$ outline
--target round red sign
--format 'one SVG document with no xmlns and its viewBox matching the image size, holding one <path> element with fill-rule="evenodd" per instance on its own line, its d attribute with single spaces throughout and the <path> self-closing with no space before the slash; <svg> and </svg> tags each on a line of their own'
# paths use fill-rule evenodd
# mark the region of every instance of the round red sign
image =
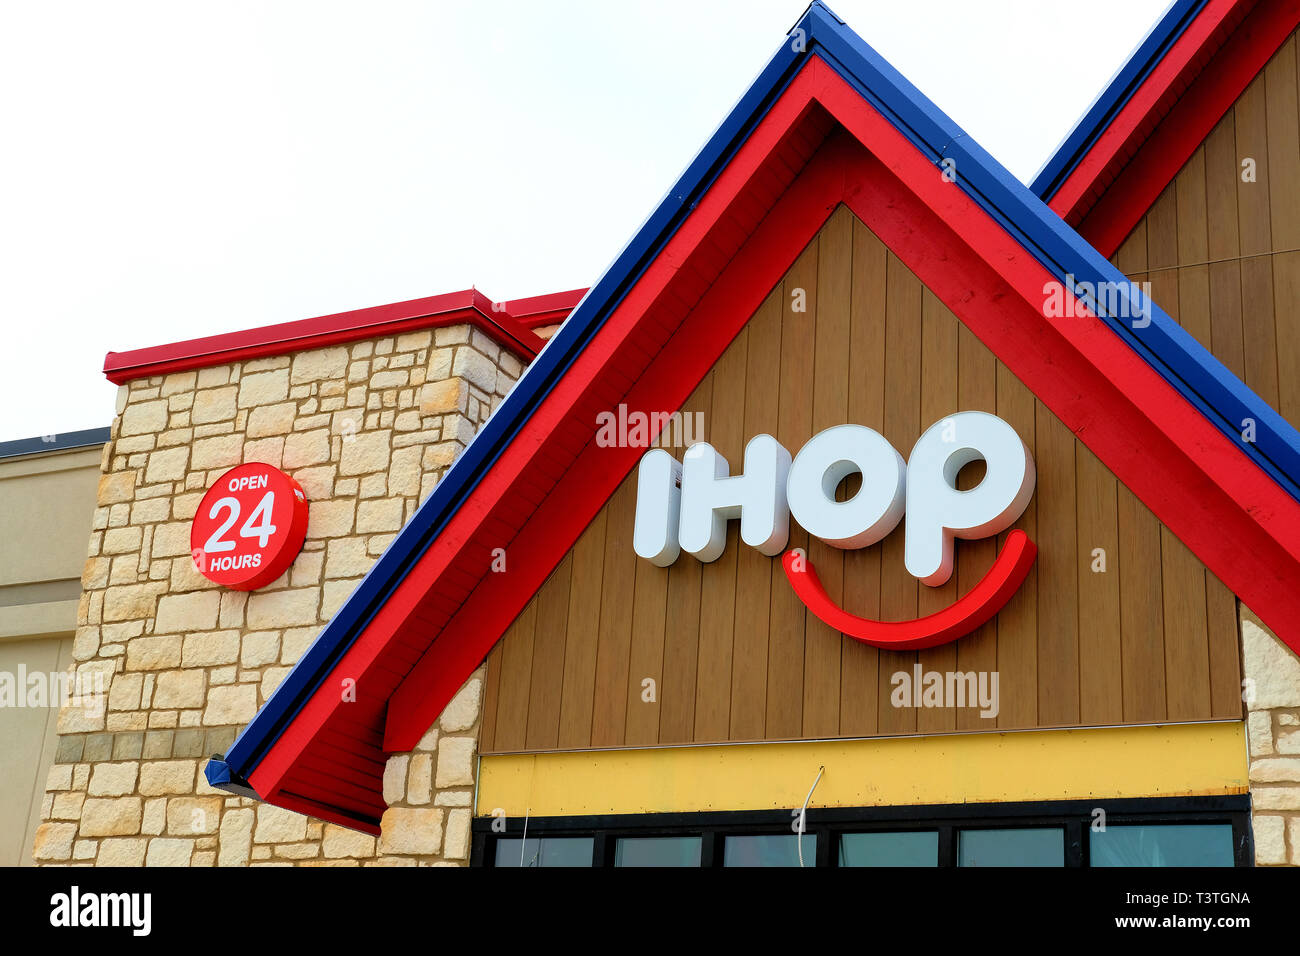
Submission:
<svg viewBox="0 0 1300 956">
<path fill-rule="evenodd" d="M 275 467 L 264 463 L 250 462 L 227 471 L 209 489 L 200 503 L 191 526 L 192 556 L 197 570 L 210 580 L 235 590 L 253 590 L 271 583 L 287 569 L 301 549 L 307 529 L 308 503 L 301 487 L 295 480 Z"/>
</svg>

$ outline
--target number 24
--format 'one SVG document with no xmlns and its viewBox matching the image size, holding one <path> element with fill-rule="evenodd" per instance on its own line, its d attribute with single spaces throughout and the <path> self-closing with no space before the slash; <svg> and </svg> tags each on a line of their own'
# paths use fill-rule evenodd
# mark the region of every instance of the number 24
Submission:
<svg viewBox="0 0 1300 956">
<path fill-rule="evenodd" d="M 274 492 L 270 491 L 264 496 L 239 530 L 240 538 L 258 538 L 258 548 L 265 548 L 270 538 L 278 530 L 270 523 L 274 501 Z M 220 553 L 234 550 L 237 544 L 233 541 L 223 540 L 223 536 L 238 520 L 240 509 L 239 499 L 231 497 L 224 497 L 215 502 L 209 512 L 209 519 L 215 519 L 223 509 L 228 509 L 229 515 L 205 543 L 203 550 L 207 553 Z M 256 523 L 260 516 L 261 524 Z"/>
</svg>

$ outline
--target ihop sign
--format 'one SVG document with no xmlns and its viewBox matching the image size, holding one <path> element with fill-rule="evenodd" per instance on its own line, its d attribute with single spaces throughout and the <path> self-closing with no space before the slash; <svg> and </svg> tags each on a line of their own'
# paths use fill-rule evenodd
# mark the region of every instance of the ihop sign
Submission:
<svg viewBox="0 0 1300 956">
<path fill-rule="evenodd" d="M 836 548 L 865 548 L 888 536 L 906 515 L 904 560 L 907 571 L 927 586 L 939 587 L 952 577 L 955 538 L 982 539 L 1007 530 L 1022 515 L 1034 491 L 1035 469 L 1031 453 L 1012 427 L 995 415 L 969 410 L 949 416 L 924 431 L 906 460 L 880 433 L 863 425 L 843 424 L 819 432 L 793 457 L 772 435 L 758 434 L 745 448 L 743 473 L 732 475 L 728 461 L 705 441 L 690 446 L 679 463 L 664 449 L 649 450 L 640 462 L 633 546 L 638 555 L 661 567 L 673 564 L 683 550 L 705 563 L 719 559 L 725 547 L 728 521 L 738 519 L 743 543 L 773 557 L 786 549 L 791 515 L 811 535 Z M 1024 580 L 1037 551 L 1022 531 L 1012 531 L 990 571 L 969 593 L 943 611 L 907 622 L 874 621 L 849 614 L 829 599 L 805 553 L 793 550 L 782 558 L 787 577 L 810 611 L 836 629 L 873 645 L 904 649 L 934 646 L 959 637 L 990 619 Z M 960 491 L 956 479 L 964 466 L 982 460 L 987 472 L 975 488 Z M 857 473 L 863 478 L 860 490 L 846 501 L 836 500 L 836 490 L 845 477 Z"/>
</svg>

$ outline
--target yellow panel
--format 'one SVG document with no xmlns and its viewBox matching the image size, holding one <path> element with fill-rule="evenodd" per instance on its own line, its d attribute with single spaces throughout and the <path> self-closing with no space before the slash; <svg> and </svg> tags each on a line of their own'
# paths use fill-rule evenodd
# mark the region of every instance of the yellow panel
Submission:
<svg viewBox="0 0 1300 956">
<path fill-rule="evenodd" d="M 481 816 L 502 808 L 508 816 L 544 816 L 796 808 L 801 806 L 820 766 L 826 768 L 809 806 L 844 807 L 1224 794 L 1243 793 L 1247 788 L 1247 761 L 1244 726 L 1240 721 L 1152 726 L 845 740 L 674 747 L 485 756 L 481 759 L 476 807 Z"/>
</svg>

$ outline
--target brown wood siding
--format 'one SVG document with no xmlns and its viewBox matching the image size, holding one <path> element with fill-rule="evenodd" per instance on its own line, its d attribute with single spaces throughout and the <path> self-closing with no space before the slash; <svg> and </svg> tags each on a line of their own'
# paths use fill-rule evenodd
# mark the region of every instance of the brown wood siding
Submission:
<svg viewBox="0 0 1300 956">
<path fill-rule="evenodd" d="M 1258 395 L 1290 421 L 1300 421 L 1300 34 L 1299 30 L 1286 41 L 1218 123 L 1120 247 L 1112 261 L 1132 279 L 1150 282 L 1154 300 Z M 1166 530 L 1145 522 L 1120 541 L 1121 552 L 1144 562 L 1159 556 L 1166 594 L 1158 609 L 1166 629 L 1206 635 L 1205 654 L 1195 642 L 1164 646 L 1166 711 L 1170 719 L 1200 709 L 1207 693 L 1215 716 L 1239 715 L 1238 640 L 1230 625 L 1236 612 L 1236 597 L 1212 575 L 1201 575 L 1201 564 Z M 1151 646 L 1126 637 L 1123 658 L 1126 708 L 1139 711 L 1157 692 Z M 1149 599 L 1136 609 L 1119 599 L 1125 628 L 1152 629 L 1157 608 Z M 1254 162 L 1254 181 L 1243 180 L 1244 162 Z M 1121 499 L 1121 515 L 1137 503 Z"/>
<path fill-rule="evenodd" d="M 489 656 L 482 752 L 776 739 L 799 739 L 1240 717 L 1234 598 L 860 221 L 841 206 L 687 401 L 685 411 L 703 411 L 706 437 L 739 470 L 746 441 L 759 432 L 773 433 L 793 454 L 820 429 L 851 421 L 879 429 L 905 456 L 923 428 L 958 410 L 982 408 L 1012 423 L 1035 453 L 1038 488 L 1019 524 L 1039 544 L 1039 559 L 1025 584 L 996 619 L 953 644 L 920 652 L 882 652 L 835 633 L 807 612 L 786 581 L 779 562 L 740 544 L 732 521 L 723 557 L 705 566 L 686 554 L 666 570 L 634 557 L 631 546 L 636 477 L 632 472 Z M 889 620 L 938 611 L 968 590 L 991 565 L 1001 541 L 958 541 L 954 579 L 938 590 L 919 585 L 904 569 L 902 528 L 875 547 L 845 553 L 812 539 L 792 522 L 789 547 L 806 547 L 829 593 L 853 613 Z M 998 671 L 1001 709 L 996 720 L 980 718 L 975 709 L 892 707 L 890 677 L 916 663 L 929 670 Z M 1177 236 L 1167 237 L 1154 227 L 1162 255 L 1177 256 Z M 1139 259 L 1130 247 L 1121 254 L 1145 271 L 1148 250 Z M 797 289 L 805 295 L 806 312 L 791 309 Z"/>
</svg>

